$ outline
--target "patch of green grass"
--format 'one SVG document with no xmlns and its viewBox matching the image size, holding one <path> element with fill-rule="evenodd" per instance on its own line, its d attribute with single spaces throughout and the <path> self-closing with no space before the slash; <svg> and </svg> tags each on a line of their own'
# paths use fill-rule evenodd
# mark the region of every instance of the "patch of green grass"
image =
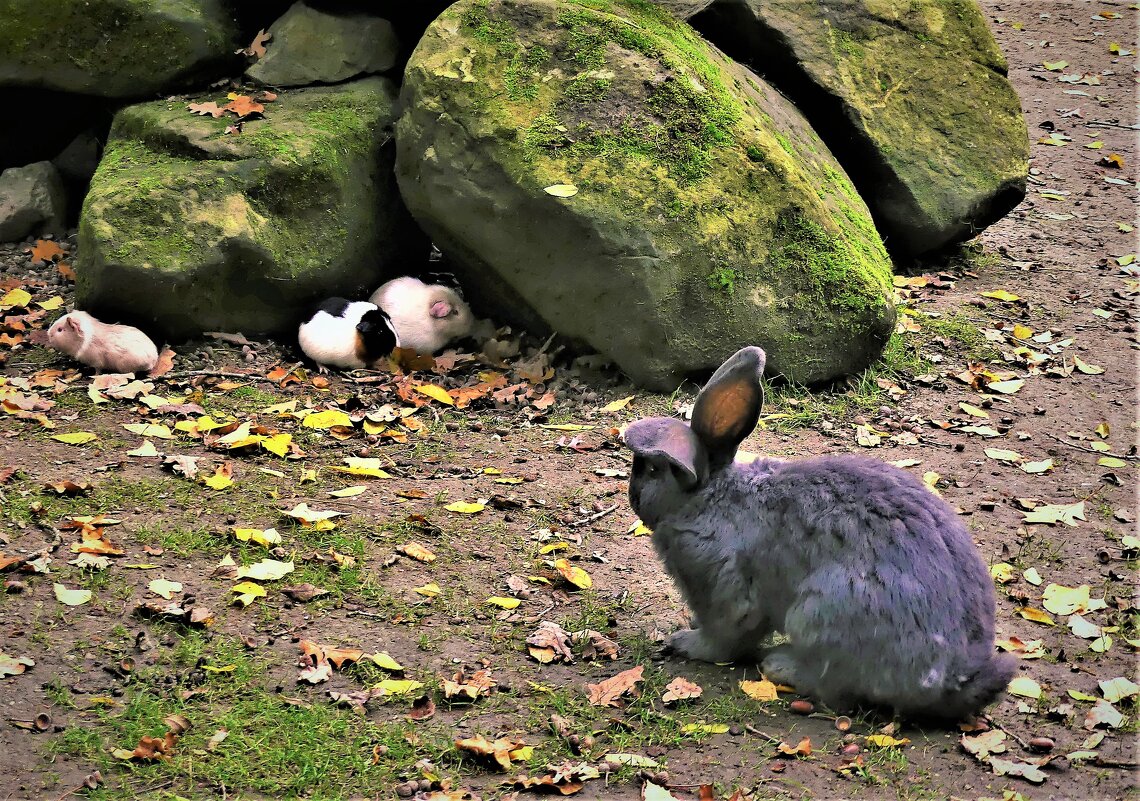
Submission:
<svg viewBox="0 0 1140 801">
<path fill-rule="evenodd" d="M 1000 352 L 982 333 L 977 323 L 958 311 L 954 311 L 939 317 L 918 316 L 915 319 L 921 329 L 915 336 L 922 345 L 929 346 L 937 344 L 940 339 L 963 352 L 964 356 L 975 361 L 990 361 L 1000 358 Z"/>
<path fill-rule="evenodd" d="M 171 782 L 171 792 L 199 794 L 202 786 L 225 787 L 277 797 L 347 798 L 351 796 L 387 794 L 419 757 L 436 758 L 447 746 L 424 728 L 415 729 L 417 746 L 410 745 L 411 723 L 370 720 L 315 696 L 304 706 L 289 704 L 266 681 L 269 664 L 231 639 L 187 631 L 172 650 L 161 654 L 157 665 L 138 672 L 127 690 L 122 708 L 87 712 L 47 746 L 49 751 L 81 757 L 103 772 L 108 784 L 87 796 L 96 799 L 115 799 L 132 795 L 156 783 Z M 114 747 L 133 748 L 142 736 L 161 736 L 168 728 L 162 719 L 171 714 L 184 714 L 194 725 L 176 744 L 171 761 L 155 763 L 122 763 L 108 753 Z M 230 734 L 212 753 L 204 750 L 209 737 L 224 727 Z M 211 673 L 200 670 L 202 664 L 233 667 L 231 672 Z M 202 691 L 197 697 L 183 701 L 179 691 L 189 687 Z M 381 754 L 373 765 L 373 749 L 379 745 Z"/>
<path fill-rule="evenodd" d="M 790 383 L 773 384 L 765 378 L 764 385 L 766 402 L 761 422 L 766 429 L 782 432 L 816 425 L 824 420 L 842 420 L 893 403 L 886 389 L 878 385 L 880 379 L 897 381 L 930 371 L 932 365 L 921 357 L 918 346 L 914 341 L 895 333 L 889 341 L 881 359 L 857 375 L 849 377 L 845 385 L 813 390 Z"/>
</svg>

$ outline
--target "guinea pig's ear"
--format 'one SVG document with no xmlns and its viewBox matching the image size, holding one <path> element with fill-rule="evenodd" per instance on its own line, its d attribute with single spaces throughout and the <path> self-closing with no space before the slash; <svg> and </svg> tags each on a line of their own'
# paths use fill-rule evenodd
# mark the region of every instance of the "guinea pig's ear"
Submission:
<svg viewBox="0 0 1140 801">
<path fill-rule="evenodd" d="M 625 429 L 624 440 L 636 456 L 663 456 L 678 468 L 685 479 L 686 490 L 705 482 L 708 474 L 708 459 L 704 447 L 692 430 L 681 421 L 670 418 L 650 418 L 634 422 Z"/>
<path fill-rule="evenodd" d="M 66 320 L 66 325 L 73 330 L 78 333 L 82 333 L 82 327 L 80 321 L 77 317 L 72 316 L 68 316 Z"/>
<path fill-rule="evenodd" d="M 715 465 L 731 462 L 739 445 L 755 428 L 763 403 L 761 380 L 767 356 L 761 348 L 752 346 L 741 349 L 719 367 L 699 394 L 694 407 L 691 425 L 693 431 L 708 451 L 710 462 Z"/>
<path fill-rule="evenodd" d="M 430 316 L 434 318 L 445 318 L 453 313 L 453 309 L 451 305 L 445 301 L 440 300 L 433 303 L 430 309 Z"/>
</svg>

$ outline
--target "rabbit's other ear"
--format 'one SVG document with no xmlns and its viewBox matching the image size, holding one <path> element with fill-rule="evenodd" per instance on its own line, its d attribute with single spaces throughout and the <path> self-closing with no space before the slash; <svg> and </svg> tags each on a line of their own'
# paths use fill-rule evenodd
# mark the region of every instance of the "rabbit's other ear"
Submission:
<svg viewBox="0 0 1140 801">
<path fill-rule="evenodd" d="M 670 418 L 650 418 L 634 422 L 625 429 L 625 442 L 637 457 L 664 457 L 681 471 L 687 490 L 706 481 L 708 471 L 708 459 L 703 445 L 690 428 L 680 421 Z"/>
<path fill-rule="evenodd" d="M 699 394 L 694 407 L 691 424 L 693 430 L 707 449 L 710 462 L 715 466 L 731 461 L 740 443 L 750 434 L 757 424 L 763 401 L 763 391 L 760 383 L 766 360 L 765 352 L 760 347 L 750 346 L 741 349 L 719 367 Z"/>
</svg>

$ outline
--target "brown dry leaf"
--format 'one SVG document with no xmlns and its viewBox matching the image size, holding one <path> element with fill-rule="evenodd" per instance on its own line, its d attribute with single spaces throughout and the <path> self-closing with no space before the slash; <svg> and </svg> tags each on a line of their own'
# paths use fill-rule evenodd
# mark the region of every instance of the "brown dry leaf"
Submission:
<svg viewBox="0 0 1140 801">
<path fill-rule="evenodd" d="M 557 624 L 550 621 L 542 621 L 536 631 L 529 636 L 526 641 L 531 656 L 544 664 L 560 658 L 571 664 L 574 660 L 570 646 L 570 634 Z"/>
<path fill-rule="evenodd" d="M 444 697 L 449 700 L 475 700 L 481 695 L 485 695 L 496 684 L 489 670 L 480 670 L 467 677 L 462 670 L 453 675 L 452 679 L 444 679 L 442 685 Z"/>
<path fill-rule="evenodd" d="M 169 372 L 173 368 L 175 353 L 171 348 L 165 348 L 160 354 L 155 366 L 146 374 L 150 378 L 157 378 L 162 376 Z"/>
<path fill-rule="evenodd" d="M 990 754 L 1003 753 L 1008 749 L 1005 743 L 1007 736 L 1005 732 L 999 729 L 992 729 L 977 736 L 962 736 L 959 741 L 961 747 L 981 761 L 985 761 Z"/>
<path fill-rule="evenodd" d="M 83 495 L 87 493 L 92 489 L 92 485 L 86 481 L 78 483 L 70 480 L 65 480 L 59 482 L 44 484 L 44 492 L 54 491 L 57 495 L 64 496 L 74 496 Z"/>
<path fill-rule="evenodd" d="M 60 245 L 54 241 L 48 240 L 38 239 L 31 248 L 26 250 L 30 253 L 33 260 L 48 262 L 56 261 L 64 255 L 64 251 Z"/>
<path fill-rule="evenodd" d="M 571 584 L 581 589 L 590 589 L 592 586 L 592 580 L 588 573 L 583 569 L 573 565 L 566 559 L 559 559 L 554 562 L 555 569 Z"/>
<path fill-rule="evenodd" d="M 584 643 L 582 650 L 582 658 L 589 660 L 599 659 L 604 657 L 615 661 L 618 656 L 618 643 L 594 630 L 587 629 L 575 632 L 570 636 L 575 643 Z"/>
<path fill-rule="evenodd" d="M 425 563 L 430 563 L 436 560 L 437 556 L 419 542 L 411 541 L 400 546 L 397 550 L 401 553 L 418 561 Z"/>
<path fill-rule="evenodd" d="M 1101 699 L 1096 702 L 1086 715 L 1083 725 L 1086 730 L 1092 730 L 1100 726 L 1106 726 L 1110 728 L 1119 728 L 1124 722 L 1124 716 L 1108 701 Z"/>
<path fill-rule="evenodd" d="M 777 750 L 779 755 L 794 756 L 809 756 L 812 752 L 811 742 L 809 737 L 804 737 L 794 747 L 782 742 L 778 745 Z"/>
<path fill-rule="evenodd" d="M 480 734 L 475 737 L 455 740 L 455 745 L 459 750 L 466 751 L 481 756 L 490 756 L 504 770 L 510 770 L 512 754 L 525 747 L 524 742 L 500 738 L 490 742 Z"/>
<path fill-rule="evenodd" d="M 679 676 L 675 678 L 667 685 L 666 690 L 662 697 L 662 701 L 666 704 L 672 704 L 682 700 L 699 698 L 703 692 L 703 688 L 687 679 Z"/>
<path fill-rule="evenodd" d="M 354 663 L 360 660 L 364 655 L 364 651 L 359 649 L 336 648 L 324 647 L 325 658 L 339 670 L 346 663 Z"/>
<path fill-rule="evenodd" d="M 1040 784 L 1046 781 L 1046 775 L 1037 764 L 991 757 L 988 762 L 996 775 L 1003 776 L 1015 776 L 1023 778 L 1034 784 Z"/>
<path fill-rule="evenodd" d="M 75 283 L 76 278 L 76 274 L 73 268 L 69 265 L 60 261 L 56 266 L 56 268 L 61 278 L 69 282 Z"/>
<path fill-rule="evenodd" d="M 248 48 L 236 52 L 259 59 L 265 56 L 266 52 L 265 46 L 272 38 L 272 34 L 263 29 L 257 33 Z"/>
<path fill-rule="evenodd" d="M 411 709 L 407 715 L 408 718 L 414 721 L 422 721 L 427 720 L 435 715 L 436 707 L 430 695 L 425 694 L 414 701 Z"/>
<path fill-rule="evenodd" d="M 325 656 L 324 649 L 315 642 L 303 639 L 298 644 L 302 652 L 299 665 L 303 668 L 297 681 L 305 681 L 314 684 L 328 680 L 332 672 L 332 668 Z"/>
<path fill-rule="evenodd" d="M 195 114 L 202 115 L 208 115 L 214 118 L 219 118 L 225 113 L 224 109 L 218 106 L 216 102 L 211 101 L 203 103 L 191 103 L 187 105 L 187 109 Z"/>
<path fill-rule="evenodd" d="M 127 760 L 135 759 L 146 761 L 155 761 L 168 760 L 179 735 L 172 731 L 168 731 L 162 738 L 147 736 L 141 737 L 138 745 L 132 752 L 124 749 L 115 749 L 112 753 L 116 758 Z"/>
<path fill-rule="evenodd" d="M 328 590 L 318 588 L 310 583 L 303 584 L 281 588 L 281 591 L 295 601 L 300 602 L 306 602 L 318 597 L 329 594 Z"/>
<path fill-rule="evenodd" d="M 636 693 L 635 685 L 643 679 L 643 666 L 639 665 L 616 675 L 597 684 L 587 684 L 588 695 L 590 704 L 596 706 L 617 706 L 619 698 L 627 692 Z"/>
</svg>

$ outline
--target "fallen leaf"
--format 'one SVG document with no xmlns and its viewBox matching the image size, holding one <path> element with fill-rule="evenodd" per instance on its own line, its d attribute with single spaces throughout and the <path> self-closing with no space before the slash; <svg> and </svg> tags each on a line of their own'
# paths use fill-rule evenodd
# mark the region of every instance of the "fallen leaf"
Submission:
<svg viewBox="0 0 1140 801">
<path fill-rule="evenodd" d="M 201 480 L 201 483 L 210 488 L 216 490 L 223 490 L 233 485 L 232 475 L 233 473 L 233 466 L 232 462 L 224 462 L 216 468 L 215 474 L 207 478 Z"/>
<path fill-rule="evenodd" d="M 447 405 L 455 406 L 455 399 L 444 388 L 434 385 L 424 384 L 415 386 L 413 389 L 417 392 Z"/>
<path fill-rule="evenodd" d="M 984 297 L 998 300 L 1002 302 L 1014 302 L 1020 300 L 1020 297 L 1005 290 L 1001 289 L 982 293 L 981 296 Z"/>
<path fill-rule="evenodd" d="M 91 591 L 83 589 L 68 589 L 65 585 L 58 583 L 54 583 L 53 587 L 56 598 L 61 603 L 68 606 L 76 606 L 85 604 L 91 601 L 93 595 Z"/>
<path fill-rule="evenodd" d="M 96 434 L 89 432 L 74 432 L 62 434 L 52 435 L 52 438 L 65 444 L 74 445 L 80 445 L 88 443 L 98 438 Z"/>
<path fill-rule="evenodd" d="M 601 408 L 600 412 L 607 413 L 619 411 L 626 407 L 634 398 L 636 396 L 629 396 L 624 398 L 613 401 Z"/>
<path fill-rule="evenodd" d="M 644 668 L 639 665 L 596 684 L 587 684 L 589 703 L 595 706 L 617 706 L 619 698 L 627 692 L 636 693 L 636 683 L 642 681 Z"/>
<path fill-rule="evenodd" d="M 762 679 L 757 681 L 745 680 L 739 682 L 739 686 L 742 691 L 751 698 L 757 701 L 765 702 L 778 700 L 776 685 L 772 682 L 766 679 Z"/>
<path fill-rule="evenodd" d="M 504 771 L 511 769 L 511 758 L 518 758 L 519 751 L 524 747 L 524 742 L 502 738 L 489 741 L 480 734 L 474 737 L 454 740 L 457 749 L 485 757 L 491 757 Z"/>
<path fill-rule="evenodd" d="M 267 596 L 267 592 L 264 587 L 251 581 L 244 581 L 231 588 L 231 591 L 238 594 L 234 601 L 235 603 L 239 603 L 243 606 L 247 606 L 258 598 Z"/>
<path fill-rule="evenodd" d="M 264 559 L 250 566 L 238 566 L 236 578 L 240 579 L 247 578 L 256 581 L 268 581 L 277 580 L 294 571 L 294 565 L 292 561 L 286 562 L 270 559 Z"/>
<path fill-rule="evenodd" d="M 559 559 L 554 562 L 554 567 L 563 577 L 569 583 L 580 589 L 590 589 L 592 586 L 592 579 L 585 570 L 573 565 L 566 559 Z"/>
<path fill-rule="evenodd" d="M 1025 619 L 1038 623 L 1051 626 L 1055 625 L 1054 619 L 1044 611 L 1031 607 L 1023 607 L 1018 610 L 1018 614 Z"/>
<path fill-rule="evenodd" d="M 1045 773 L 1035 764 L 1011 760 L 1000 759 L 992 756 L 988 762 L 996 775 L 1003 776 L 1015 776 L 1023 778 L 1035 784 L 1043 783 L 1046 779 Z"/>
<path fill-rule="evenodd" d="M 1046 610 L 1055 614 L 1064 615 L 1088 611 L 1090 607 L 1090 588 L 1087 584 L 1072 588 L 1052 583 L 1045 588 L 1043 595 L 1043 605 Z"/>
<path fill-rule="evenodd" d="M 1033 699 L 1039 699 L 1043 693 L 1040 686 L 1034 679 L 1024 676 L 1018 676 L 1011 680 L 1007 690 L 1009 694 Z"/>
<path fill-rule="evenodd" d="M 791 746 L 786 743 L 782 742 L 777 746 L 777 752 L 781 755 L 797 757 L 800 756 L 809 756 L 812 752 L 811 742 L 809 737 L 803 737 L 795 746 Z"/>
<path fill-rule="evenodd" d="M 567 198 L 572 197 L 578 193 L 578 187 L 568 184 L 555 184 L 545 187 L 543 191 L 550 195 L 561 198 Z"/>
<path fill-rule="evenodd" d="M 679 701 L 684 700 L 699 698 L 704 690 L 698 685 L 683 677 L 676 677 L 667 685 L 665 693 L 662 696 L 662 702 L 666 704 L 673 704 Z"/>
<path fill-rule="evenodd" d="M 342 426 L 349 427 L 353 424 L 348 414 L 342 411 L 334 409 L 330 409 L 322 412 L 314 413 L 305 416 L 302 420 L 302 425 L 309 428 L 322 429 L 329 429 L 335 426 Z"/>
<path fill-rule="evenodd" d="M 179 582 L 162 579 L 156 579 L 149 582 L 148 589 L 166 600 L 171 600 L 174 593 L 180 593 L 184 586 Z"/>
<path fill-rule="evenodd" d="M 501 597 L 494 596 L 487 599 L 486 603 L 508 610 L 514 609 L 520 605 L 521 601 L 517 598 Z"/>
<path fill-rule="evenodd" d="M 1003 730 L 995 728 L 975 736 L 963 735 L 959 741 L 961 748 L 984 762 L 990 754 L 1006 752 L 1007 748 L 1006 742 L 1007 734 Z"/>
<path fill-rule="evenodd" d="M 32 658 L 25 656 L 17 657 L 13 657 L 0 652 L 0 678 L 8 676 L 20 675 L 29 667 L 33 667 L 36 663 Z"/>
<path fill-rule="evenodd" d="M 186 106 L 188 110 L 196 114 L 218 118 L 224 115 L 225 110 L 218 106 L 215 101 L 211 101 L 200 103 L 191 103 Z"/>
<path fill-rule="evenodd" d="M 400 546 L 397 550 L 401 553 L 414 559 L 421 562 L 428 563 L 432 562 L 436 560 L 437 556 L 419 542 L 411 541 Z"/>
<path fill-rule="evenodd" d="M 986 456 L 997 461 L 1016 462 L 1020 461 L 1022 457 L 1015 451 L 1006 449 L 990 448 L 986 448 L 984 452 Z"/>
<path fill-rule="evenodd" d="M 465 514 L 475 514 L 485 510 L 485 505 L 481 503 L 459 502 L 454 502 L 444 507 L 449 511 Z"/>
<path fill-rule="evenodd" d="M 1106 701 L 1113 703 L 1140 693 L 1140 686 L 1125 677 L 1116 677 L 1116 678 L 1105 680 L 1100 680 L 1098 685 Z"/>
<path fill-rule="evenodd" d="M 874 735 L 868 735 L 865 739 L 868 744 L 881 748 L 901 747 L 910 743 L 910 740 L 905 738 L 895 738 L 889 735 L 879 734 Z"/>
<path fill-rule="evenodd" d="M 1101 374 L 1105 372 L 1105 368 L 1095 365 L 1087 363 L 1082 360 L 1078 356 L 1074 355 L 1073 360 L 1074 365 L 1078 371 L 1084 374 L 1093 375 Z"/>
<path fill-rule="evenodd" d="M 1085 501 L 1081 501 L 1068 505 L 1042 505 L 1034 508 L 1024 514 L 1023 523 L 1041 523 L 1046 524 L 1063 523 L 1070 526 L 1078 526 L 1077 520 L 1085 520 Z"/>
<path fill-rule="evenodd" d="M 1020 469 L 1025 472 L 1031 474 L 1039 474 L 1049 472 L 1053 470 L 1054 466 L 1054 461 L 1051 458 L 1040 461 L 1032 462 L 1026 462 L 1020 465 Z"/>
</svg>

